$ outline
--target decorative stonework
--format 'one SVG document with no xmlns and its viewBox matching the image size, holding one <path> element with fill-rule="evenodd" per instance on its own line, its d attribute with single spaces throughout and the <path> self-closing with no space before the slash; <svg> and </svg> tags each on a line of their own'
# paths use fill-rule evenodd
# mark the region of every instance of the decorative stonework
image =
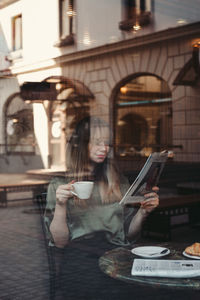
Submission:
<svg viewBox="0 0 200 300">
<path fill-rule="evenodd" d="M 189 33 L 197 31 L 196 27 L 188 26 L 187 31 L 181 34 L 180 27 L 173 31 L 170 30 L 166 31 L 166 35 L 159 33 L 152 35 L 145 36 L 139 39 L 125 41 L 103 46 L 78 53 L 67 55 L 59 58 L 56 64 L 43 69 L 42 65 L 38 64 L 37 69 L 33 67 L 29 70 L 29 65 L 22 68 L 18 77 L 19 81 L 35 79 L 43 80 L 49 76 L 56 75 L 60 72 L 67 78 L 81 80 L 91 91 L 95 97 L 95 101 L 91 103 L 90 112 L 108 119 L 113 118 L 113 94 L 117 87 L 131 76 L 143 74 L 151 74 L 159 77 L 167 82 L 172 93 L 173 117 L 173 145 L 182 145 L 183 149 L 175 149 L 175 160 L 180 161 L 184 160 L 189 162 L 200 161 L 200 149 L 198 145 L 200 137 L 200 105 L 199 96 L 200 88 L 198 85 L 193 87 L 185 86 L 175 86 L 173 83 L 177 75 L 191 57 L 192 53 L 191 45 L 193 38 Z M 171 32 L 171 40 L 169 36 Z M 59 70 L 58 66 L 62 67 Z"/>
</svg>

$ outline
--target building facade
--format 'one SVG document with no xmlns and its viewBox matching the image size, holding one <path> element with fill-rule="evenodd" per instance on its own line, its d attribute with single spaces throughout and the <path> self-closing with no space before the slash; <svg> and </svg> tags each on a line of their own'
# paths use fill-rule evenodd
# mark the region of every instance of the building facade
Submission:
<svg viewBox="0 0 200 300">
<path fill-rule="evenodd" d="M 52 169 L 61 170 L 65 169 L 65 150 L 67 141 L 76 123 L 86 115 L 95 115 L 104 119 L 109 123 L 113 133 L 113 154 L 123 169 L 127 171 L 139 168 L 151 151 L 173 150 L 175 154 L 174 162 L 198 164 L 200 160 L 200 105 L 199 96 L 200 88 L 199 73 L 200 22 L 198 14 L 199 0 L 186 1 L 138 0 L 134 1 L 120 0 L 99 1 L 89 0 L 22 0 L 16 1 L 2 0 L 0 4 L 0 49 L 1 55 L 0 78 L 0 109 L 1 119 L 0 142 L 0 172 L 22 172 L 32 169 Z"/>
</svg>

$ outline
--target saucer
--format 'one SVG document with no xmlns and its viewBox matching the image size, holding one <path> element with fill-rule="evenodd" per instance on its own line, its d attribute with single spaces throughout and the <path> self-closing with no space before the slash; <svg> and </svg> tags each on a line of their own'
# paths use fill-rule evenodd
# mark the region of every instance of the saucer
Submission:
<svg viewBox="0 0 200 300">
<path fill-rule="evenodd" d="M 131 252 L 136 255 L 141 257 L 148 258 L 157 258 L 165 256 L 169 254 L 170 252 L 170 250 L 166 248 L 162 247 L 152 246 L 143 246 L 141 247 L 137 247 L 132 249 Z M 160 253 L 165 250 L 166 250 L 165 253 Z"/>
</svg>

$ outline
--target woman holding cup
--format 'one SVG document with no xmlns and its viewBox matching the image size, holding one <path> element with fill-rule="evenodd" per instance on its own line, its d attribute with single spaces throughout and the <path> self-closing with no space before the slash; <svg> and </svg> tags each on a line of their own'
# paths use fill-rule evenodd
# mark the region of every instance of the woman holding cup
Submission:
<svg viewBox="0 0 200 300">
<path fill-rule="evenodd" d="M 47 204 L 45 216 L 45 221 L 51 244 L 54 244 L 58 248 L 65 249 L 65 254 L 73 246 L 81 243 L 82 247 L 86 245 L 93 251 L 98 249 L 99 255 L 107 250 L 117 246 L 126 246 L 133 242 L 140 232 L 143 221 L 150 212 L 158 206 L 159 200 L 157 193 L 158 188 L 156 187 L 149 193 L 144 195 L 144 199 L 139 209 L 127 207 L 122 207 L 119 202 L 129 186 L 129 184 L 125 177 L 119 174 L 115 165 L 110 157 L 111 145 L 111 135 L 108 125 L 103 121 L 95 117 L 88 117 L 79 122 L 69 141 L 67 149 L 67 166 L 69 170 L 69 174 L 66 179 L 57 178 L 53 179 L 49 186 L 47 198 Z M 92 185 L 91 194 L 88 195 L 88 199 L 81 199 L 74 184 L 81 181 L 83 185 L 86 180 L 85 189 Z"/>
</svg>

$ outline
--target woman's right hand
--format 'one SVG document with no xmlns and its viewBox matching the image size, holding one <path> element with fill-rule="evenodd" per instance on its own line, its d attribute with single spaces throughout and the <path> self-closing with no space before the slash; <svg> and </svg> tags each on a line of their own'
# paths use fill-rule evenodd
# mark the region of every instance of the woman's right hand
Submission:
<svg viewBox="0 0 200 300">
<path fill-rule="evenodd" d="M 75 182 L 74 180 L 70 182 L 70 183 L 62 185 L 59 186 L 56 191 L 56 203 L 60 205 L 63 205 L 67 203 L 68 199 L 72 197 L 73 196 L 72 192 L 73 190 L 73 186 L 71 185 Z"/>
</svg>

